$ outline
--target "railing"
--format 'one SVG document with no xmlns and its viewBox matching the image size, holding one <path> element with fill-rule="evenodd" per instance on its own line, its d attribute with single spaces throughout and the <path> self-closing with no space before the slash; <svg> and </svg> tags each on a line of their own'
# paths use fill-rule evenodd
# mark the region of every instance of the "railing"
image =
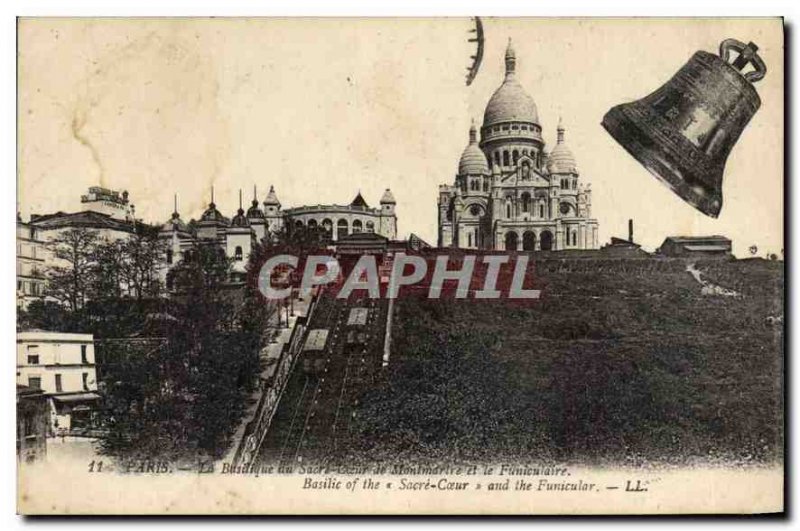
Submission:
<svg viewBox="0 0 800 531">
<path fill-rule="evenodd" d="M 359 212 L 375 214 L 380 214 L 381 208 L 367 207 L 356 205 L 334 205 L 309 205 L 285 209 L 283 212 L 288 215 L 296 215 L 311 212 Z"/>
<path fill-rule="evenodd" d="M 297 319 L 288 342 L 284 344 L 278 359 L 274 373 L 268 378 L 263 378 L 260 383 L 261 395 L 254 417 L 248 424 L 233 459 L 233 465 L 237 466 L 243 463 L 252 463 L 258 455 L 262 444 L 266 436 L 295 363 L 302 349 L 302 342 L 308 325 L 319 300 L 319 294 L 315 294 L 311 299 L 306 316 L 302 316 Z"/>
</svg>

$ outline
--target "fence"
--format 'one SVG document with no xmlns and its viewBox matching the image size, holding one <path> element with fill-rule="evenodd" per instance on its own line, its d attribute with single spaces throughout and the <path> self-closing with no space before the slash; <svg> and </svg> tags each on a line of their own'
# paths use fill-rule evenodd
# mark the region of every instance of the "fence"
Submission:
<svg viewBox="0 0 800 531">
<path fill-rule="evenodd" d="M 320 298 L 320 293 L 313 294 L 306 316 L 298 317 L 288 342 L 284 344 L 278 359 L 275 370 L 270 377 L 261 379 L 260 385 L 260 399 L 254 417 L 248 424 L 233 459 L 233 465 L 237 466 L 244 463 L 252 463 L 257 457 L 262 444 L 266 436 L 295 363 L 301 352 L 306 330 Z"/>
</svg>

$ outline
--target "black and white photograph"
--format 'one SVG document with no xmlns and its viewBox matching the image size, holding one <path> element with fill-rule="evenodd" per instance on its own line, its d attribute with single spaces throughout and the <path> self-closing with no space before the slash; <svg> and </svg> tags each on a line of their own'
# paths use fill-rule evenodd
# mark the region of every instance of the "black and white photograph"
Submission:
<svg viewBox="0 0 800 531">
<path fill-rule="evenodd" d="M 17 511 L 24 515 L 191 514 L 218 515 L 528 515 L 759 514 L 784 512 L 785 413 L 784 22 L 782 18 L 286 17 L 30 17 L 17 19 L 16 372 Z"/>
</svg>

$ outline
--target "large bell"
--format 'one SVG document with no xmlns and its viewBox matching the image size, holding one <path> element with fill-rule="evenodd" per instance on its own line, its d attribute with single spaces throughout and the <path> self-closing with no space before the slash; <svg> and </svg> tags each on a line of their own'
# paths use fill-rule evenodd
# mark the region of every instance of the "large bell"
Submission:
<svg viewBox="0 0 800 531">
<path fill-rule="evenodd" d="M 687 202 L 705 214 L 717 218 L 722 206 L 722 178 L 727 157 L 745 127 L 760 106 L 760 99 L 752 84 L 765 76 L 766 68 L 762 60 L 756 53 L 758 49 L 752 42 L 746 45 L 736 39 L 726 39 L 720 45 L 719 56 L 699 51 L 664 85 L 648 96 L 635 102 L 618 105 L 609 110 L 603 118 L 602 125 L 624 148 L 651 172 Z M 730 61 L 731 50 L 737 53 L 735 60 Z M 749 63 L 754 67 L 747 72 L 742 72 Z"/>
</svg>

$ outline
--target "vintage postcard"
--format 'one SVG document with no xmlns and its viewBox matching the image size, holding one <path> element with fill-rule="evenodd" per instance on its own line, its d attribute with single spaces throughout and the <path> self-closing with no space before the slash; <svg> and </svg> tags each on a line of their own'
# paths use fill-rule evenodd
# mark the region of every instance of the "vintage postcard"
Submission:
<svg viewBox="0 0 800 531">
<path fill-rule="evenodd" d="M 524 515 L 777 513 L 784 511 L 784 24 L 781 18 L 572 19 L 467 17 L 457 18 L 21 18 L 18 22 L 17 328 L 16 351 L 18 511 L 23 514 L 265 514 Z"/>
</svg>

